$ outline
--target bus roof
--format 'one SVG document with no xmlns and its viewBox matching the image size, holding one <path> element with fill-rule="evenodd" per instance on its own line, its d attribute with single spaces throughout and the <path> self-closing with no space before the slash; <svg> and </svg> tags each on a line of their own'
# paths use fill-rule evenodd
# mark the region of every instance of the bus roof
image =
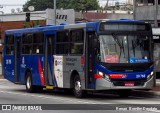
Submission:
<svg viewBox="0 0 160 113">
<path fill-rule="evenodd" d="M 145 22 L 141 20 L 136 20 L 126 19 L 121 19 L 117 20 L 108 20 L 105 22 Z"/>
<path fill-rule="evenodd" d="M 7 30 L 6 29 L 5 34 L 9 34 L 24 33 L 31 33 L 35 32 L 50 31 L 64 30 L 66 29 L 75 28 L 79 29 L 77 28 L 86 28 L 84 27 L 89 28 L 97 28 L 98 26 L 98 22 L 88 22 L 86 23 L 82 23 L 68 24 L 64 24 L 58 25 L 54 26 L 56 25 L 52 25 L 46 26 L 48 25 L 44 26 L 38 26 L 31 28 L 16 29 Z"/>
<path fill-rule="evenodd" d="M 48 31 L 52 31 L 63 30 L 73 28 L 78 28 L 76 29 L 81 28 L 85 28 L 86 26 L 86 30 L 88 28 L 88 30 L 92 30 L 94 29 L 89 29 L 90 28 L 94 28 L 95 31 L 96 29 L 97 31 L 98 25 L 99 22 L 86 22 L 88 23 L 81 22 L 77 22 L 79 23 L 71 24 L 67 24 L 55 25 L 57 26 L 53 25 L 39 26 L 38 26 L 31 28 L 16 29 L 8 30 L 5 31 L 5 34 L 18 34 L 27 33 L 40 32 L 45 31 L 43 32 Z M 125 23 L 132 22 L 140 22 L 144 23 L 144 21 L 138 20 L 122 19 L 118 20 L 106 20 L 105 22 L 113 22 L 117 23 L 115 22 L 122 23 L 120 22 L 124 23 L 127 22 Z M 103 22 L 105 21 L 101 21 Z"/>
</svg>

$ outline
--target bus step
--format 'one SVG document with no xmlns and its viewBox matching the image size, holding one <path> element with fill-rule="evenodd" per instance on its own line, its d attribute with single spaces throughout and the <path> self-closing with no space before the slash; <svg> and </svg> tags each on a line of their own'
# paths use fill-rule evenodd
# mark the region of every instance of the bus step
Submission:
<svg viewBox="0 0 160 113">
<path fill-rule="evenodd" d="M 20 84 L 20 82 L 15 82 L 15 84 Z"/>
<path fill-rule="evenodd" d="M 46 86 L 46 89 L 51 90 L 55 88 L 52 86 Z"/>
</svg>

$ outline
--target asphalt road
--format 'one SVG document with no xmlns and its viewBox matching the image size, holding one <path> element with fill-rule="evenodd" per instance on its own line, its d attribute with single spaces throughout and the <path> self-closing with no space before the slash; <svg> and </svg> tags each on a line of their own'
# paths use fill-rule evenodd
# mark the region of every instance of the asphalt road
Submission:
<svg viewBox="0 0 160 113">
<path fill-rule="evenodd" d="M 55 108 L 54 112 L 58 113 L 83 113 L 81 112 L 90 113 L 95 113 L 99 112 L 104 113 L 131 113 L 143 113 L 160 112 L 159 110 L 153 109 L 147 109 L 146 111 L 140 110 L 134 110 L 126 111 L 125 108 L 129 109 L 129 107 L 133 108 L 137 108 L 137 107 L 141 108 L 145 105 L 142 104 L 146 104 L 146 108 L 156 107 L 155 108 L 159 105 L 160 105 L 160 98 L 153 98 L 139 97 L 135 97 L 131 96 L 127 98 L 122 98 L 116 95 L 110 94 L 109 93 L 103 94 L 89 94 L 86 98 L 82 99 L 78 99 L 76 98 L 71 94 L 64 93 L 63 91 L 44 91 L 40 93 L 34 93 L 30 94 L 25 91 L 25 86 L 21 85 L 16 85 L 9 82 L 5 80 L 1 79 L 0 82 L 0 104 L 10 104 L 19 104 L 24 106 L 27 104 L 32 105 L 30 104 L 35 104 L 39 105 L 40 104 L 48 104 L 52 105 L 55 104 L 59 104 L 63 105 L 63 108 L 57 105 L 57 106 L 54 105 Z M 77 110 L 65 110 L 65 107 L 69 108 L 67 109 L 71 109 L 78 106 L 73 106 L 79 104 Z M 107 105 L 109 109 L 112 108 L 115 109 L 114 111 L 111 109 L 111 111 L 107 110 L 104 110 L 105 105 L 106 107 Z M 34 113 L 43 113 L 44 111 L 34 111 Z M 89 110 L 89 108 L 93 109 L 91 108 L 99 109 L 98 111 L 96 110 Z M 32 111 L 22 111 L 21 112 L 29 113 Z M 51 112 L 52 113 L 54 111 L 45 111 L 47 113 Z M 2 112 L 4 113 L 8 111 L 0 111 L 0 113 Z M 79 109 L 79 106 L 82 107 L 82 110 Z M 17 113 L 17 111 L 12 111 L 13 113 Z M 154 104 L 152 105 L 147 105 L 149 104 Z M 136 105 L 139 104 L 138 106 Z"/>
</svg>

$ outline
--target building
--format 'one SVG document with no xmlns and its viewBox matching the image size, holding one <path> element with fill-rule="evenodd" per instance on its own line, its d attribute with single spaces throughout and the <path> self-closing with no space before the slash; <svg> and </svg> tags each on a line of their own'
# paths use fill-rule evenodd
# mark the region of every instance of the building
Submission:
<svg viewBox="0 0 160 113">
<path fill-rule="evenodd" d="M 132 5 L 133 5 L 133 0 L 127 0 L 127 4 Z"/>
<path fill-rule="evenodd" d="M 160 27 L 160 0 L 134 0 L 134 8 L 135 6 L 134 11 L 135 12 L 134 17 L 135 19 L 147 21 L 151 23 L 153 27 Z"/>
</svg>

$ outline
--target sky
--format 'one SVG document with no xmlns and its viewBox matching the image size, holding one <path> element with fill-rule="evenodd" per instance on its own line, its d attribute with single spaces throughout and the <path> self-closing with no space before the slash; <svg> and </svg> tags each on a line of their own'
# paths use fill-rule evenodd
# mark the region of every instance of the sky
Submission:
<svg viewBox="0 0 160 113">
<path fill-rule="evenodd" d="M 22 10 L 23 3 L 24 4 L 28 1 L 26 0 L 0 0 L 0 6 L 3 6 L 1 7 L 0 7 L 0 11 L 3 11 L 5 13 L 11 13 L 11 10 L 14 9 L 15 11 L 16 12 L 17 12 L 17 8 L 20 8 L 21 12 Z M 14 5 L 16 6 L 13 6 Z M 3 7 L 3 8 L 2 9 L 2 7 Z"/>
<path fill-rule="evenodd" d="M 29 0 L 0 0 L 0 12 L 1 14 L 3 10 L 4 13 L 11 13 L 11 10 L 15 10 L 13 11 L 17 12 L 17 9 L 20 9 L 21 12 L 22 10 L 23 3 L 24 4 Z M 98 0 L 100 1 L 100 5 L 102 5 L 103 6 L 106 2 L 108 0 Z M 116 3 L 116 1 L 123 2 L 127 0 L 109 0 L 111 1 L 115 1 Z M 111 3 L 112 5 L 112 2 Z"/>
</svg>

